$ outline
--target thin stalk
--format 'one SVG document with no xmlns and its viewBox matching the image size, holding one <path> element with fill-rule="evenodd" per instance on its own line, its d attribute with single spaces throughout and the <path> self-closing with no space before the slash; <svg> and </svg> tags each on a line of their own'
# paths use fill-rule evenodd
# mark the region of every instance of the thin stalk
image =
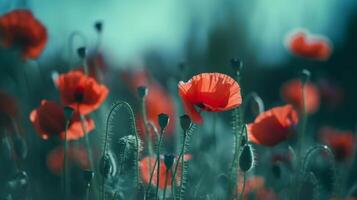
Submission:
<svg viewBox="0 0 357 200">
<path fill-rule="evenodd" d="M 165 200 L 167 187 L 168 177 L 169 169 L 166 169 L 165 176 L 165 184 L 163 194 L 163 200 Z"/>
<path fill-rule="evenodd" d="M 147 114 L 145 102 L 145 98 L 144 96 L 141 100 L 141 105 L 142 117 L 144 122 L 145 132 L 145 138 L 147 142 L 148 146 L 148 154 L 151 155 L 153 154 L 152 139 L 151 141 L 150 131 L 148 125 L 149 124 L 147 118 Z"/>
<path fill-rule="evenodd" d="M 179 199 L 181 200 L 182 190 L 183 183 L 184 173 L 183 174 L 185 160 L 183 159 L 182 158 L 181 165 L 181 175 L 180 186 Z M 182 145 L 185 146 L 185 145 L 186 144 Z"/>
<path fill-rule="evenodd" d="M 243 178 L 243 183 L 242 190 L 240 195 L 239 200 L 242 200 L 243 199 L 244 191 L 245 193 L 246 179 L 246 173 L 244 173 Z"/>
<path fill-rule="evenodd" d="M 182 159 L 182 163 L 184 159 L 183 158 L 185 148 L 184 148 L 186 140 L 186 133 L 184 133 L 184 135 L 182 147 L 181 151 L 176 164 L 172 178 L 171 188 L 172 190 L 172 195 L 175 200 L 176 198 L 175 193 L 175 189 L 176 183 L 175 185 L 176 176 L 179 164 L 181 159 Z M 181 173 L 181 178 L 182 176 L 182 172 Z M 180 170 L 182 171 L 182 169 Z"/>
<path fill-rule="evenodd" d="M 156 198 L 159 199 L 159 190 L 160 174 L 160 148 L 162 141 L 164 131 L 162 128 L 161 131 L 160 136 L 157 149 L 157 155 L 156 159 L 157 163 L 157 183 L 156 194 Z"/>
<path fill-rule="evenodd" d="M 67 159 L 68 143 L 67 136 L 69 124 L 70 124 L 70 120 L 67 120 L 65 127 L 64 147 L 64 154 L 63 171 L 63 189 L 65 197 L 65 199 L 68 199 L 68 190 L 67 186 L 68 178 L 68 157 Z"/>
<path fill-rule="evenodd" d="M 149 192 L 151 188 L 151 185 L 154 172 L 156 168 L 157 162 L 156 158 L 155 161 L 152 171 L 151 169 L 151 172 L 149 182 L 148 187 L 146 191 L 145 197 L 148 196 Z M 150 166 L 151 166 L 150 162 L 149 165 Z"/>
</svg>

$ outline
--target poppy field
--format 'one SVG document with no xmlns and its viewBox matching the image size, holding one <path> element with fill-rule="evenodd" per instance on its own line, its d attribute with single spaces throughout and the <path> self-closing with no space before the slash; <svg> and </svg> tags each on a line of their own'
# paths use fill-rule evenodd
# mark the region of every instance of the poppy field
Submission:
<svg viewBox="0 0 357 200">
<path fill-rule="evenodd" d="M 184 4 L 162 2 L 145 8 L 136 3 L 94 2 L 87 4 L 67 1 L 41 4 L 35 1 L 0 1 L 0 200 L 63 200 L 117 200 L 121 199 L 170 200 L 198 199 L 207 200 L 357 200 L 357 169 L 356 154 L 357 106 L 355 54 L 356 50 L 357 12 L 333 20 L 311 8 L 309 15 L 303 12 L 299 16 L 303 23 L 297 22 L 280 8 L 271 13 L 257 12 L 249 16 L 268 24 L 276 13 L 286 13 L 286 19 L 279 18 L 281 26 L 264 27 L 258 37 L 246 19 L 235 11 L 241 5 L 252 6 L 264 3 L 245 3 L 209 4 L 201 10 L 193 3 Z M 321 28 L 305 18 L 311 15 L 323 22 L 334 28 Z M 123 6 L 129 12 L 113 12 L 116 6 Z M 63 9 L 62 15 L 50 10 Z M 147 17 L 136 17 L 136 11 Z M 348 10 L 356 10 L 355 2 Z M 134 18 L 123 18 L 125 14 Z M 184 12 L 173 12 L 177 9 Z"/>
</svg>

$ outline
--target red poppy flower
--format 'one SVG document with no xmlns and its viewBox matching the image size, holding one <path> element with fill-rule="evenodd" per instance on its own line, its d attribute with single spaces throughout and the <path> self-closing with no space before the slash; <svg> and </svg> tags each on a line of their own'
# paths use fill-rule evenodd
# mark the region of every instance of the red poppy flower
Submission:
<svg viewBox="0 0 357 200">
<path fill-rule="evenodd" d="M 51 101 L 43 100 L 40 107 L 34 110 L 30 114 L 30 119 L 40 136 L 44 139 L 48 139 L 49 137 L 58 136 L 62 139 L 66 138 L 65 137 L 65 127 L 66 121 L 63 107 L 62 107 L 56 103 Z M 84 134 L 79 114 L 75 112 L 72 117 L 67 132 L 67 140 L 75 140 L 80 138 L 84 136 Z M 91 118 L 86 118 L 84 125 L 87 133 L 94 129 L 94 122 Z"/>
<path fill-rule="evenodd" d="M 242 103 L 242 100 L 240 92 L 240 87 L 236 81 L 230 77 L 224 74 L 216 73 L 203 73 L 195 76 L 186 83 L 180 81 L 178 85 L 179 90 L 179 94 L 183 102 L 184 108 L 187 114 L 192 118 L 194 122 L 198 123 L 202 123 L 203 119 L 200 115 L 199 111 L 196 110 L 195 106 L 199 107 L 200 111 L 203 110 L 214 112 L 226 111 L 234 108 L 238 106 Z"/>
<path fill-rule="evenodd" d="M 297 125 L 298 121 L 298 115 L 291 105 L 284 105 L 286 106 L 275 107 L 258 115 L 254 122 L 248 125 L 248 137 L 251 142 L 267 146 L 273 146 L 287 139 L 291 136 L 293 126 Z"/>
<path fill-rule="evenodd" d="M 324 143 L 331 147 L 334 152 L 335 157 L 337 161 L 344 161 L 353 156 L 356 146 L 356 139 L 351 131 L 344 131 L 338 130 L 328 127 L 322 127 L 319 132 L 320 140 Z"/>
<path fill-rule="evenodd" d="M 84 147 L 80 146 L 69 146 L 67 153 L 69 164 L 71 166 L 75 165 L 84 170 L 88 169 L 90 168 L 88 155 L 87 152 Z M 64 150 L 63 146 L 60 146 L 51 151 L 47 156 L 47 165 L 50 171 L 55 174 L 58 175 L 62 174 L 63 170 L 64 154 Z"/>
<path fill-rule="evenodd" d="M 129 84 L 133 92 L 137 93 L 137 88 L 141 86 L 146 86 L 148 89 L 148 94 L 145 98 L 145 103 L 148 121 L 153 123 L 156 127 L 160 127 L 158 121 L 158 114 L 164 113 L 168 115 L 170 119 L 174 119 L 175 115 L 175 106 L 172 98 L 167 92 L 159 83 L 152 79 L 150 79 L 149 74 L 145 71 L 138 71 L 134 72 L 126 72 L 124 78 Z M 175 129 L 175 120 L 170 120 L 170 122 L 166 128 L 166 135 L 169 135 L 173 133 Z M 137 117 L 137 125 L 140 130 L 145 130 L 144 123 L 142 119 L 142 114 L 138 112 Z M 152 131 L 150 136 L 154 137 L 154 133 Z"/>
<path fill-rule="evenodd" d="M 0 42 L 6 47 L 17 46 L 21 49 L 22 57 L 25 59 L 34 59 L 38 57 L 42 52 L 45 47 L 47 40 L 47 31 L 43 24 L 37 20 L 29 10 L 14 10 L 0 17 Z"/>
<path fill-rule="evenodd" d="M 108 91 L 107 87 L 103 85 L 96 82 L 93 78 L 86 76 L 80 71 L 71 71 L 67 73 L 60 75 L 57 80 L 57 85 L 60 91 L 61 99 L 64 104 L 70 107 L 75 110 L 79 110 L 80 114 L 85 115 L 91 112 L 99 107 L 103 102 L 108 95 Z"/>
<path fill-rule="evenodd" d="M 13 130 L 12 121 L 17 119 L 19 114 L 17 105 L 16 100 L 14 97 L 10 96 L 6 93 L 4 91 L 0 91 L 0 127 L 4 127 L 10 130 Z"/>
<path fill-rule="evenodd" d="M 292 33 L 288 35 L 286 43 L 287 48 L 294 54 L 300 56 L 307 58 L 319 60 L 327 60 L 330 56 L 332 51 L 332 47 L 329 40 L 326 38 L 322 36 L 309 34 L 308 32 L 299 30 Z"/>
<path fill-rule="evenodd" d="M 303 95 L 302 90 L 303 92 L 301 80 L 297 79 L 295 79 L 285 83 L 284 83 L 281 89 L 281 94 L 283 99 L 294 106 L 295 108 L 296 109 L 302 111 L 303 109 Z M 304 89 L 305 98 L 306 112 L 309 113 L 313 113 L 317 111 L 320 105 L 320 94 L 316 86 L 310 82 L 309 82 L 305 84 Z"/>
<path fill-rule="evenodd" d="M 140 171 L 142 179 L 145 184 L 149 184 L 150 178 L 151 173 L 154 167 L 156 159 L 155 157 L 146 157 L 140 161 Z M 159 184 L 159 188 L 162 189 L 165 187 L 165 183 L 166 173 L 167 168 L 163 160 L 161 158 L 160 163 L 160 174 L 159 179 L 160 177 Z M 171 187 L 172 178 L 175 166 L 176 166 L 176 158 L 171 169 L 167 174 L 167 187 Z M 177 170 L 176 177 L 176 181 L 174 181 L 178 184 L 180 183 L 181 171 L 181 160 L 180 162 Z M 157 184 L 157 169 L 155 169 L 152 179 L 151 183 L 156 186 Z M 190 154 L 186 154 L 185 156 L 184 154 L 184 160 L 186 161 L 191 159 L 191 155 Z"/>
</svg>

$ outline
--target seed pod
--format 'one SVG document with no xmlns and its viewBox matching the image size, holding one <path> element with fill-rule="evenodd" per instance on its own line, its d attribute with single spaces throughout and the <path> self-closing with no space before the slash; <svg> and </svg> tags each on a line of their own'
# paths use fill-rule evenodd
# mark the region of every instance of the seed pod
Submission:
<svg viewBox="0 0 357 200">
<path fill-rule="evenodd" d="M 170 170 L 174 162 L 175 158 L 176 157 L 172 154 L 165 154 L 164 157 L 164 161 L 165 165 L 169 171 L 169 168 Z"/>
<path fill-rule="evenodd" d="M 167 114 L 163 113 L 162 113 L 158 115 L 158 120 L 161 130 L 165 129 L 167 126 L 169 122 L 169 116 Z"/>
<path fill-rule="evenodd" d="M 180 121 L 181 127 L 184 131 L 186 131 L 191 127 L 192 123 L 192 122 L 189 116 L 187 115 L 183 115 L 180 117 Z"/>
<path fill-rule="evenodd" d="M 144 98 L 148 93 L 148 91 L 147 87 L 143 86 L 141 86 L 137 88 L 137 91 L 140 98 Z"/>
<path fill-rule="evenodd" d="M 254 164 L 254 154 L 251 145 L 247 144 L 243 146 L 243 149 L 240 155 L 239 160 L 239 165 L 240 169 L 244 172 L 246 172 L 253 168 Z"/>
<path fill-rule="evenodd" d="M 27 145 L 25 141 L 22 137 L 18 136 L 15 136 L 13 142 L 15 154 L 16 154 L 17 158 L 24 159 L 26 158 L 27 154 L 28 150 L 27 152 Z"/>
<path fill-rule="evenodd" d="M 102 21 L 98 21 L 96 22 L 95 22 L 94 26 L 95 30 L 99 33 L 101 33 L 103 28 L 103 24 Z"/>
<path fill-rule="evenodd" d="M 77 49 L 78 56 L 83 59 L 86 57 L 86 47 L 81 47 Z"/>
<path fill-rule="evenodd" d="M 234 58 L 230 60 L 231 66 L 235 71 L 240 72 L 242 70 L 243 66 L 243 62 L 238 58 Z"/>
</svg>

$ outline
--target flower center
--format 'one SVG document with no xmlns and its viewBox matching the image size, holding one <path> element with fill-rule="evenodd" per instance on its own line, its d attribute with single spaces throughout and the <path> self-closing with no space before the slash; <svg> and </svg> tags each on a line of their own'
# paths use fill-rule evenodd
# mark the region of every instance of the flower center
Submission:
<svg viewBox="0 0 357 200">
<path fill-rule="evenodd" d="M 82 86 L 77 86 L 74 92 L 74 97 L 77 102 L 82 102 L 84 98 L 84 87 Z"/>
</svg>

